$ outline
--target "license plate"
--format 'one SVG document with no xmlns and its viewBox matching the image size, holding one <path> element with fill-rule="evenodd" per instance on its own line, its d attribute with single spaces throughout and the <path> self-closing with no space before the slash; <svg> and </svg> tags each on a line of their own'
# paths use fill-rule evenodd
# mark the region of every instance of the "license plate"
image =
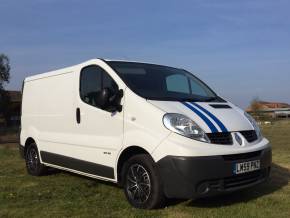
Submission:
<svg viewBox="0 0 290 218">
<path fill-rule="evenodd" d="M 240 163 L 236 163 L 234 166 L 234 174 L 240 174 L 248 172 L 253 172 L 251 171 L 259 170 L 260 168 L 260 160 L 255 160 L 253 161 L 244 162 Z"/>
</svg>

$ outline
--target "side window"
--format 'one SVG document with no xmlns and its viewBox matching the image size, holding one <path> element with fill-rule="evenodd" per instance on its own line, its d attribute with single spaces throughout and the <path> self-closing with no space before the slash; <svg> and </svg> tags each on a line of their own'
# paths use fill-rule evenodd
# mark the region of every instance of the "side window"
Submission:
<svg viewBox="0 0 290 218">
<path fill-rule="evenodd" d="M 104 71 L 103 74 L 103 79 L 102 88 L 108 88 L 110 89 L 112 93 L 116 93 L 118 90 L 118 86 L 114 80 Z"/>
<path fill-rule="evenodd" d="M 99 94 L 100 94 L 102 87 L 102 70 L 100 67 L 96 66 L 88 66 L 81 71 L 80 84 L 80 95 L 82 100 L 86 103 L 97 107 L 97 99 Z"/>
<path fill-rule="evenodd" d="M 118 86 L 114 80 L 108 75 L 106 71 L 104 71 L 101 67 L 93 65 L 94 66 L 89 66 L 82 69 L 80 79 L 80 96 L 83 101 L 88 104 L 96 107 L 100 108 L 99 99 L 99 97 L 103 88 L 109 88 L 112 94 L 116 93 L 118 90 Z"/>
<path fill-rule="evenodd" d="M 187 77 L 183 75 L 178 74 L 174 74 L 172 75 L 171 75 L 166 78 L 166 82 L 167 90 L 172 92 L 176 92 L 189 94 L 190 92 L 188 81 Z"/>
</svg>

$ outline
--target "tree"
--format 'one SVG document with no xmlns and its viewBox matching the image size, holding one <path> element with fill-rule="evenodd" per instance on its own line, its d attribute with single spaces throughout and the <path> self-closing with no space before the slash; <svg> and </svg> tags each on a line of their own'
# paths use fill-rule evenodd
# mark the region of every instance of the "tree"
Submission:
<svg viewBox="0 0 290 218">
<path fill-rule="evenodd" d="M 6 55 L 2 54 L 0 54 L 0 90 L 3 90 L 4 88 L 4 83 L 9 83 L 10 77 L 10 66 L 9 59 Z"/>
<path fill-rule="evenodd" d="M 260 103 L 260 101 L 258 97 L 255 97 L 251 102 L 250 106 L 253 113 L 254 112 L 258 112 L 262 107 Z"/>
<path fill-rule="evenodd" d="M 262 118 L 262 114 L 261 112 L 262 106 L 260 102 L 261 102 L 259 98 L 257 97 L 255 97 L 251 102 L 250 106 L 252 113 L 252 114 L 255 118 L 259 120 L 260 119 Z"/>
<path fill-rule="evenodd" d="M 4 83 L 9 83 L 10 77 L 10 68 L 9 59 L 6 55 L 2 54 L 0 54 L 0 116 L 2 115 L 7 124 L 9 124 L 10 118 L 10 111 L 9 107 L 10 103 L 10 97 L 6 91 L 4 89 Z"/>
<path fill-rule="evenodd" d="M 9 92 L 3 91 L 5 90 L 0 90 L 0 118 L 2 114 L 2 116 L 7 126 L 11 125 L 10 124 L 11 112 L 11 103 L 10 105 L 11 99 L 8 93 Z"/>
</svg>

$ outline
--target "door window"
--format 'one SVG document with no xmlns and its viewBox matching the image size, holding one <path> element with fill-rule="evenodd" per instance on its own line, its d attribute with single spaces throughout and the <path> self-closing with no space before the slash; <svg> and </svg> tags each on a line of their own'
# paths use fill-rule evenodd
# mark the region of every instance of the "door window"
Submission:
<svg viewBox="0 0 290 218">
<path fill-rule="evenodd" d="M 80 96 L 83 101 L 88 104 L 96 107 L 100 108 L 99 99 L 99 97 L 103 88 L 108 88 L 112 94 L 116 93 L 118 90 L 118 86 L 114 80 L 109 76 L 109 74 L 100 67 L 95 65 L 91 66 L 89 66 L 82 69 L 80 79 Z"/>
</svg>

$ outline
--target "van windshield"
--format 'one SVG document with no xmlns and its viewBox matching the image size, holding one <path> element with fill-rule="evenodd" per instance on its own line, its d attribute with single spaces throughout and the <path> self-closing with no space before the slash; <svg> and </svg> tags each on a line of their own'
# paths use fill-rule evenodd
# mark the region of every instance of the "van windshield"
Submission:
<svg viewBox="0 0 290 218">
<path fill-rule="evenodd" d="M 212 101 L 219 102 L 224 100 L 219 97 L 204 83 L 196 77 L 190 73 L 182 69 L 172 68 L 172 67 L 150 64 L 132 62 L 114 61 L 106 61 L 117 73 L 131 90 L 142 97 L 152 100 L 177 101 L 205 101 L 203 102 Z"/>
</svg>

